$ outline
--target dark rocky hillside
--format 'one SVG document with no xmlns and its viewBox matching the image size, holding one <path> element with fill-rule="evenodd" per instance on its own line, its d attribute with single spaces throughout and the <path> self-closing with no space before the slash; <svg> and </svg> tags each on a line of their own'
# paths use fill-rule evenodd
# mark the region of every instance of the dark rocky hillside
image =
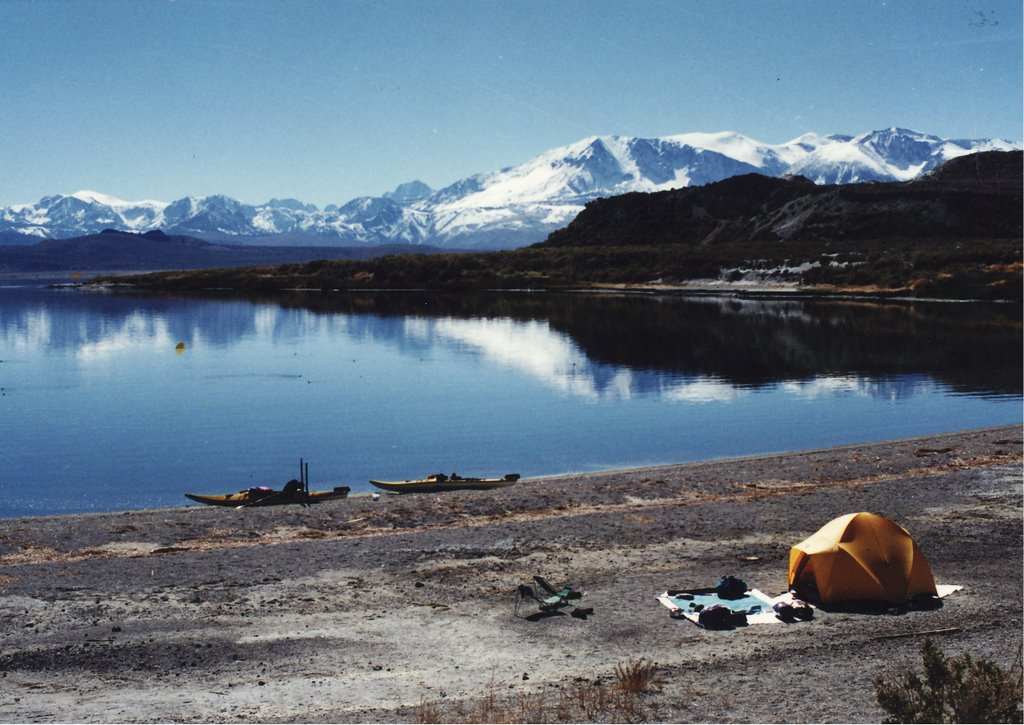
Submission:
<svg viewBox="0 0 1024 725">
<path fill-rule="evenodd" d="M 915 240 L 953 240 L 987 238 L 1019 238 L 1022 234 L 1022 152 L 986 152 L 958 158 L 913 182 L 875 183 L 818 186 L 803 177 L 773 178 L 750 173 L 705 186 L 652 193 L 633 193 L 589 203 L 583 212 L 565 228 L 552 233 L 539 247 L 714 245 L 735 242 L 832 242 L 892 239 Z"/>
</svg>

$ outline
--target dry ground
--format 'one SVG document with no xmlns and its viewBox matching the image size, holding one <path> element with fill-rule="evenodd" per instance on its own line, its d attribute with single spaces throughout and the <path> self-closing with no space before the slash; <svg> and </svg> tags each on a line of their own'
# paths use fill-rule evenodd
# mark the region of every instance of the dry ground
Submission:
<svg viewBox="0 0 1024 725">
<path fill-rule="evenodd" d="M 1009 666 L 1022 647 L 1022 429 L 1010 427 L 785 455 L 531 480 L 500 491 L 353 498 L 312 507 L 225 509 L 202 507 L 0 521 L 0 720 L 10 722 L 383 722 L 494 717 L 583 719 L 584 710 L 565 710 L 566 695 L 612 682 L 614 665 L 642 659 L 658 662 L 659 691 L 639 696 L 632 711 L 596 711 L 588 716 L 608 720 L 774 722 L 877 722 L 885 716 L 874 701 L 873 676 L 919 665 L 918 647 L 928 631 L 948 654 L 972 653 Z M 879 512 L 906 527 L 924 550 L 939 583 L 964 585 L 939 610 L 876 614 L 821 612 L 808 623 L 760 625 L 717 633 L 670 617 L 654 596 L 667 588 L 711 586 L 728 572 L 772 595 L 785 590 L 789 548 L 836 515 L 862 510 Z M 595 608 L 589 618 L 514 616 L 514 591 L 535 573 L 586 590 L 583 605 Z M 535 710 L 513 709 L 529 700 Z"/>
</svg>

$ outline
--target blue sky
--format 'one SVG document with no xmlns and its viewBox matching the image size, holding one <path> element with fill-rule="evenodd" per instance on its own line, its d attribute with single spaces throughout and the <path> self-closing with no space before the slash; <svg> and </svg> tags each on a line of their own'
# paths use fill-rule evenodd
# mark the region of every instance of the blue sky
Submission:
<svg viewBox="0 0 1024 725">
<path fill-rule="evenodd" d="M 0 205 L 35 201 L 45 195 L 91 189 L 134 201 L 222 193 L 252 204 L 287 196 L 322 205 L 382 193 L 415 178 L 439 188 L 466 176 L 522 162 L 542 152 L 596 134 L 655 136 L 697 131 L 735 131 L 764 142 L 781 143 L 806 132 L 853 134 L 894 125 L 951 138 L 997 137 L 1022 141 L 1022 10 L 1020 1 L 896 0 L 761 1 L 695 0 L 341 0 L 330 2 L 151 0 L 6 0 L 0 8 Z"/>
</svg>

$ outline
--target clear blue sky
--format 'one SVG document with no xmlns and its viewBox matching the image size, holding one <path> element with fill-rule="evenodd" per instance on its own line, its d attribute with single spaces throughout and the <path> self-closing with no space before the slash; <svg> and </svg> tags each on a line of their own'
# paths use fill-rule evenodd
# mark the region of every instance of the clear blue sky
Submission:
<svg viewBox="0 0 1024 725">
<path fill-rule="evenodd" d="M 520 163 L 543 151 L 594 134 L 655 136 L 697 131 L 735 131 L 768 143 L 783 142 L 804 133 L 857 133 L 896 125 L 946 137 L 1022 138 L 1022 10 L 1020 0 L 775 0 L 341 0 L 330 2 L 155 0 L 8 0 L 0 4 L 0 205 L 35 201 L 43 195 L 91 189 L 134 201 L 222 193 L 252 204 L 287 196 L 322 205 L 382 193 L 415 178 L 439 188 L 466 176 Z"/>
</svg>

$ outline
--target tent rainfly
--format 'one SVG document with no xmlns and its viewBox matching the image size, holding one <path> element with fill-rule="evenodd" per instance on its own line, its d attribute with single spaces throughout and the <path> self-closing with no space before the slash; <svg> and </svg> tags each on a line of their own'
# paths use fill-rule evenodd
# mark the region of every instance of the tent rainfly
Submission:
<svg viewBox="0 0 1024 725">
<path fill-rule="evenodd" d="M 918 595 L 937 595 L 934 579 L 926 559 L 907 531 L 886 518 L 872 513 L 861 512 L 841 516 L 829 522 L 813 535 L 791 548 L 789 566 L 789 589 L 827 605 L 850 601 L 878 601 L 901 604 Z"/>
</svg>

